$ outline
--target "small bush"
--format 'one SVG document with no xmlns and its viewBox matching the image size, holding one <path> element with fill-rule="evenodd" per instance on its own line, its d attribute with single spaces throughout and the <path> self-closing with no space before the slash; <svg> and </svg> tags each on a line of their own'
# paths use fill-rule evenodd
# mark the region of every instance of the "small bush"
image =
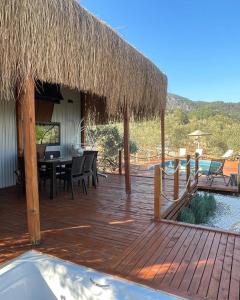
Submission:
<svg viewBox="0 0 240 300">
<path fill-rule="evenodd" d="M 206 193 L 202 194 L 197 193 L 192 199 L 190 202 L 188 207 L 182 209 L 180 212 L 178 219 L 180 221 L 193 224 L 199 224 L 207 222 L 208 218 L 215 212 L 216 208 L 216 201 L 214 196 L 210 194 Z"/>
<path fill-rule="evenodd" d="M 182 208 L 178 217 L 178 220 L 182 222 L 193 224 L 195 224 L 195 217 L 192 211 L 189 207 L 186 207 Z"/>
<path fill-rule="evenodd" d="M 207 220 L 208 213 L 207 204 L 204 197 L 202 195 L 198 194 L 196 194 L 192 200 L 191 199 L 189 206 L 191 210 L 192 208 L 193 213 L 195 217 L 196 224 L 198 224 L 206 222 Z"/>
</svg>

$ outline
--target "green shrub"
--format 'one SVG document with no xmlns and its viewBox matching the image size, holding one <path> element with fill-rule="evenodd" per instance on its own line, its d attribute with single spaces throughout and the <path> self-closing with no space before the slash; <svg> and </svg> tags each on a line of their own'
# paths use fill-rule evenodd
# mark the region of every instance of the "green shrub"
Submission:
<svg viewBox="0 0 240 300">
<path fill-rule="evenodd" d="M 208 221 L 207 220 L 214 212 L 216 208 L 216 201 L 213 195 L 207 193 L 201 194 L 199 194 L 197 193 L 190 202 L 189 206 L 192 210 L 195 217 L 196 224 L 204 223 Z"/>
<path fill-rule="evenodd" d="M 195 217 L 196 224 L 198 224 L 203 223 L 207 221 L 208 212 L 207 211 L 207 204 L 205 200 L 202 195 L 198 194 L 194 196 L 194 197 L 191 201 L 189 206 L 192 210 Z"/>
<path fill-rule="evenodd" d="M 178 217 L 178 221 L 184 222 L 186 223 L 195 224 L 195 217 L 192 211 L 189 207 L 186 207 L 182 208 Z"/>
<path fill-rule="evenodd" d="M 216 207 L 216 201 L 214 195 L 209 194 L 205 193 L 204 196 L 206 200 L 208 211 L 208 216 L 213 215 L 214 211 L 215 213 Z"/>
</svg>

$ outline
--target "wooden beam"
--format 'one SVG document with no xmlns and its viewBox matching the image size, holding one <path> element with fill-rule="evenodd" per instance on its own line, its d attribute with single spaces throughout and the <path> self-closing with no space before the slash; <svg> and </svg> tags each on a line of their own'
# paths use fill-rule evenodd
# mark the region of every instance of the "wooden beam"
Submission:
<svg viewBox="0 0 240 300">
<path fill-rule="evenodd" d="M 127 103 L 124 108 L 124 157 L 125 181 L 125 186 L 126 194 L 131 194 L 131 186 L 130 167 L 130 153 L 129 134 L 129 111 Z"/>
<path fill-rule="evenodd" d="M 161 218 L 161 185 L 162 187 L 161 180 L 162 180 L 160 170 L 160 166 L 158 165 L 156 165 L 154 171 L 154 219 L 156 220 L 160 220 Z"/>
<path fill-rule="evenodd" d="M 179 159 L 175 159 L 174 162 L 174 172 L 175 170 L 174 177 L 174 200 L 178 199 L 179 195 Z"/>
<path fill-rule="evenodd" d="M 195 177 L 195 183 L 198 184 L 198 180 L 199 176 L 198 172 L 199 168 L 199 155 L 197 152 L 195 155 L 195 174 L 194 179 Z"/>
<path fill-rule="evenodd" d="M 81 123 L 81 127 L 83 127 L 83 130 L 81 130 L 81 146 L 84 147 L 85 147 L 86 143 L 86 132 L 85 128 L 86 124 L 86 99 L 87 95 L 85 93 L 81 93 L 81 119 L 83 119 L 83 122 Z"/>
<path fill-rule="evenodd" d="M 122 175 L 122 150 L 119 150 L 119 175 Z"/>
<path fill-rule="evenodd" d="M 35 87 L 34 80 L 29 77 L 26 81 L 22 89 L 21 98 L 23 118 L 24 149 L 25 172 L 26 190 L 27 213 L 28 225 L 28 229 L 30 236 L 30 240 L 32 244 L 36 245 L 40 243 L 40 226 L 39 205 L 38 182 L 38 174 L 36 146 L 35 111 Z"/>
<path fill-rule="evenodd" d="M 189 155 L 187 155 L 187 162 L 186 173 L 187 189 L 188 193 L 192 192 L 191 191 L 191 182 L 190 178 L 191 174 L 191 162 L 190 164 L 191 156 Z"/>
<path fill-rule="evenodd" d="M 161 160 L 163 169 L 165 170 L 165 111 L 162 111 L 161 114 L 161 142 Z M 163 176 L 164 178 L 164 174 L 163 172 Z"/>
</svg>

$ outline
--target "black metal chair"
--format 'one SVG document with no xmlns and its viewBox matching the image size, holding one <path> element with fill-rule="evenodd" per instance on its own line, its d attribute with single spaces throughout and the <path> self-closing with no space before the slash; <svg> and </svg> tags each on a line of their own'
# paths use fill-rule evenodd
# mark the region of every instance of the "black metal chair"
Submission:
<svg viewBox="0 0 240 300">
<path fill-rule="evenodd" d="M 67 182 L 67 188 L 71 187 L 72 197 L 73 200 L 74 198 L 74 183 L 75 179 L 78 183 L 78 184 L 82 183 L 83 192 L 87 193 L 87 189 L 85 179 L 86 181 L 87 177 L 84 173 L 84 170 L 85 156 L 80 156 L 82 157 L 73 157 L 71 167 L 66 167 L 65 170 L 64 174 L 60 174 L 58 177 L 59 179 L 63 179 L 64 181 L 64 188 Z"/>
<path fill-rule="evenodd" d="M 25 192 L 25 170 L 24 161 L 24 157 L 18 157 L 17 166 L 17 170 L 15 170 L 16 182 L 18 196 L 19 198 L 22 193 L 24 196 Z"/>
<path fill-rule="evenodd" d="M 96 186 L 96 180 L 94 174 L 94 168 L 93 166 L 95 158 L 95 154 L 94 153 L 90 154 L 86 154 L 84 153 L 83 157 L 85 157 L 84 169 L 84 173 L 87 179 L 88 184 L 88 188 L 90 184 L 90 178 L 92 178 L 92 183 L 95 188 Z"/>
</svg>

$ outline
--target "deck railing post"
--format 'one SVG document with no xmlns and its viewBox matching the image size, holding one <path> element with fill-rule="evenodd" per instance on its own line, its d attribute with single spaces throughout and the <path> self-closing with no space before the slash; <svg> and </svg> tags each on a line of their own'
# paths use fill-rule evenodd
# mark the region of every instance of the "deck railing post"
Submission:
<svg viewBox="0 0 240 300">
<path fill-rule="evenodd" d="M 162 183 L 162 179 L 160 167 L 159 165 L 156 165 L 154 171 L 154 219 L 156 220 L 160 220 L 161 218 L 161 195 Z"/>
<path fill-rule="evenodd" d="M 198 179 L 199 175 L 198 177 L 199 163 L 199 155 L 197 152 L 195 155 L 195 183 L 198 184 Z"/>
<path fill-rule="evenodd" d="M 174 200 L 178 199 L 179 195 L 179 159 L 175 159 L 174 162 Z"/>
<path fill-rule="evenodd" d="M 119 175 L 122 175 L 122 150 L 119 150 Z"/>
<path fill-rule="evenodd" d="M 191 182 L 190 178 L 191 174 L 191 162 L 190 164 L 191 156 L 189 155 L 187 155 L 187 160 L 186 173 L 187 189 L 188 193 L 192 192 L 191 191 Z"/>
</svg>

